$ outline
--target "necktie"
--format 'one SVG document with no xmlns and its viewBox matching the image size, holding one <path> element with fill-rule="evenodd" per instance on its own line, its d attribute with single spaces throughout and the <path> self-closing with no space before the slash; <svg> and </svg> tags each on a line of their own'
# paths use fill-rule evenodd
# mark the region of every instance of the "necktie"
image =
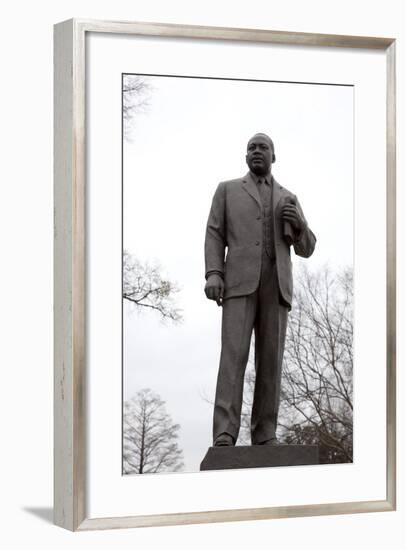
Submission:
<svg viewBox="0 0 406 550">
<path fill-rule="evenodd" d="M 269 196 L 266 181 L 263 177 L 258 179 L 258 184 L 260 196 L 263 207 L 267 206 L 269 202 Z"/>
</svg>

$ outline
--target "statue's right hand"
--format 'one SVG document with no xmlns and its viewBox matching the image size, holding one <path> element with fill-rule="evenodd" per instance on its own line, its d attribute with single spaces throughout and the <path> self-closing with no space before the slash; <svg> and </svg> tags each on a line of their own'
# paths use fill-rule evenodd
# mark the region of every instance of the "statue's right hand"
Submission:
<svg viewBox="0 0 406 550">
<path fill-rule="evenodd" d="M 205 286 L 205 293 L 207 298 L 211 300 L 215 300 L 219 306 L 221 305 L 223 300 L 224 287 L 224 283 L 222 277 L 217 274 L 213 274 L 209 276 Z"/>
</svg>

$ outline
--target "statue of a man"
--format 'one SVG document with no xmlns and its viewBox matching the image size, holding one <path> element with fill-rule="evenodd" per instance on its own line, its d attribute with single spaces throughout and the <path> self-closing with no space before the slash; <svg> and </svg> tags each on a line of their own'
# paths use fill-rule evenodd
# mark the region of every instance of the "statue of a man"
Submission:
<svg viewBox="0 0 406 550">
<path fill-rule="evenodd" d="M 277 444 L 276 433 L 282 365 L 288 315 L 292 300 L 292 269 L 290 255 L 291 245 L 298 256 L 309 257 L 314 251 L 316 239 L 308 225 L 296 196 L 277 183 L 270 171 L 275 159 L 274 144 L 266 134 L 258 133 L 248 141 L 246 159 L 250 171 L 244 177 L 220 183 L 214 196 L 207 224 L 205 244 L 206 281 L 205 292 L 207 297 L 222 306 L 222 346 L 214 409 L 213 432 L 214 446 L 234 446 L 239 433 L 245 371 L 248 359 L 252 332 L 255 331 L 255 364 L 256 376 L 251 421 L 251 444 Z"/>
</svg>

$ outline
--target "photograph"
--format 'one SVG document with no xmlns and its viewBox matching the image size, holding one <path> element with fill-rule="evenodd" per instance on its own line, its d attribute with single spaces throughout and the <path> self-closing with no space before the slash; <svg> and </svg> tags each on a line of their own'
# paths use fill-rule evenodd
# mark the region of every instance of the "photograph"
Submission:
<svg viewBox="0 0 406 550">
<path fill-rule="evenodd" d="M 353 279 L 354 257 L 354 86 L 347 84 L 199 77 L 180 74 L 146 74 L 122 73 L 122 474 L 185 473 L 213 470 L 353 463 Z"/>
</svg>

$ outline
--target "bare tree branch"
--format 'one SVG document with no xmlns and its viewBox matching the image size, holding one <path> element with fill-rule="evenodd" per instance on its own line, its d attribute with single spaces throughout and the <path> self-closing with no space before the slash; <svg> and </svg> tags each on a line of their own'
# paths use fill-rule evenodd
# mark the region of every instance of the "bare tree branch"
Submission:
<svg viewBox="0 0 406 550">
<path fill-rule="evenodd" d="M 150 99 L 152 88 L 148 80 L 144 77 L 136 75 L 124 75 L 123 80 L 122 96 L 123 98 L 122 106 L 123 126 L 123 132 L 126 140 L 131 141 L 135 127 L 135 123 L 136 115 L 146 113 L 150 105 Z"/>
<path fill-rule="evenodd" d="M 145 308 L 151 309 L 159 313 L 162 320 L 170 320 L 174 322 L 180 322 L 182 318 L 181 310 L 175 305 L 174 295 L 179 292 L 179 287 L 174 283 L 166 279 L 162 279 L 161 268 L 157 265 L 143 264 L 133 256 L 124 250 L 123 261 L 123 298 L 136 306 L 139 311 Z"/>
<path fill-rule="evenodd" d="M 154 473 L 166 471 L 180 471 L 183 467 L 183 454 L 177 442 L 180 426 L 173 423 L 165 408 L 165 404 L 161 398 L 149 389 L 142 389 L 133 398 L 124 403 L 123 432 L 123 470 L 124 474 L 139 473 Z"/>
</svg>

